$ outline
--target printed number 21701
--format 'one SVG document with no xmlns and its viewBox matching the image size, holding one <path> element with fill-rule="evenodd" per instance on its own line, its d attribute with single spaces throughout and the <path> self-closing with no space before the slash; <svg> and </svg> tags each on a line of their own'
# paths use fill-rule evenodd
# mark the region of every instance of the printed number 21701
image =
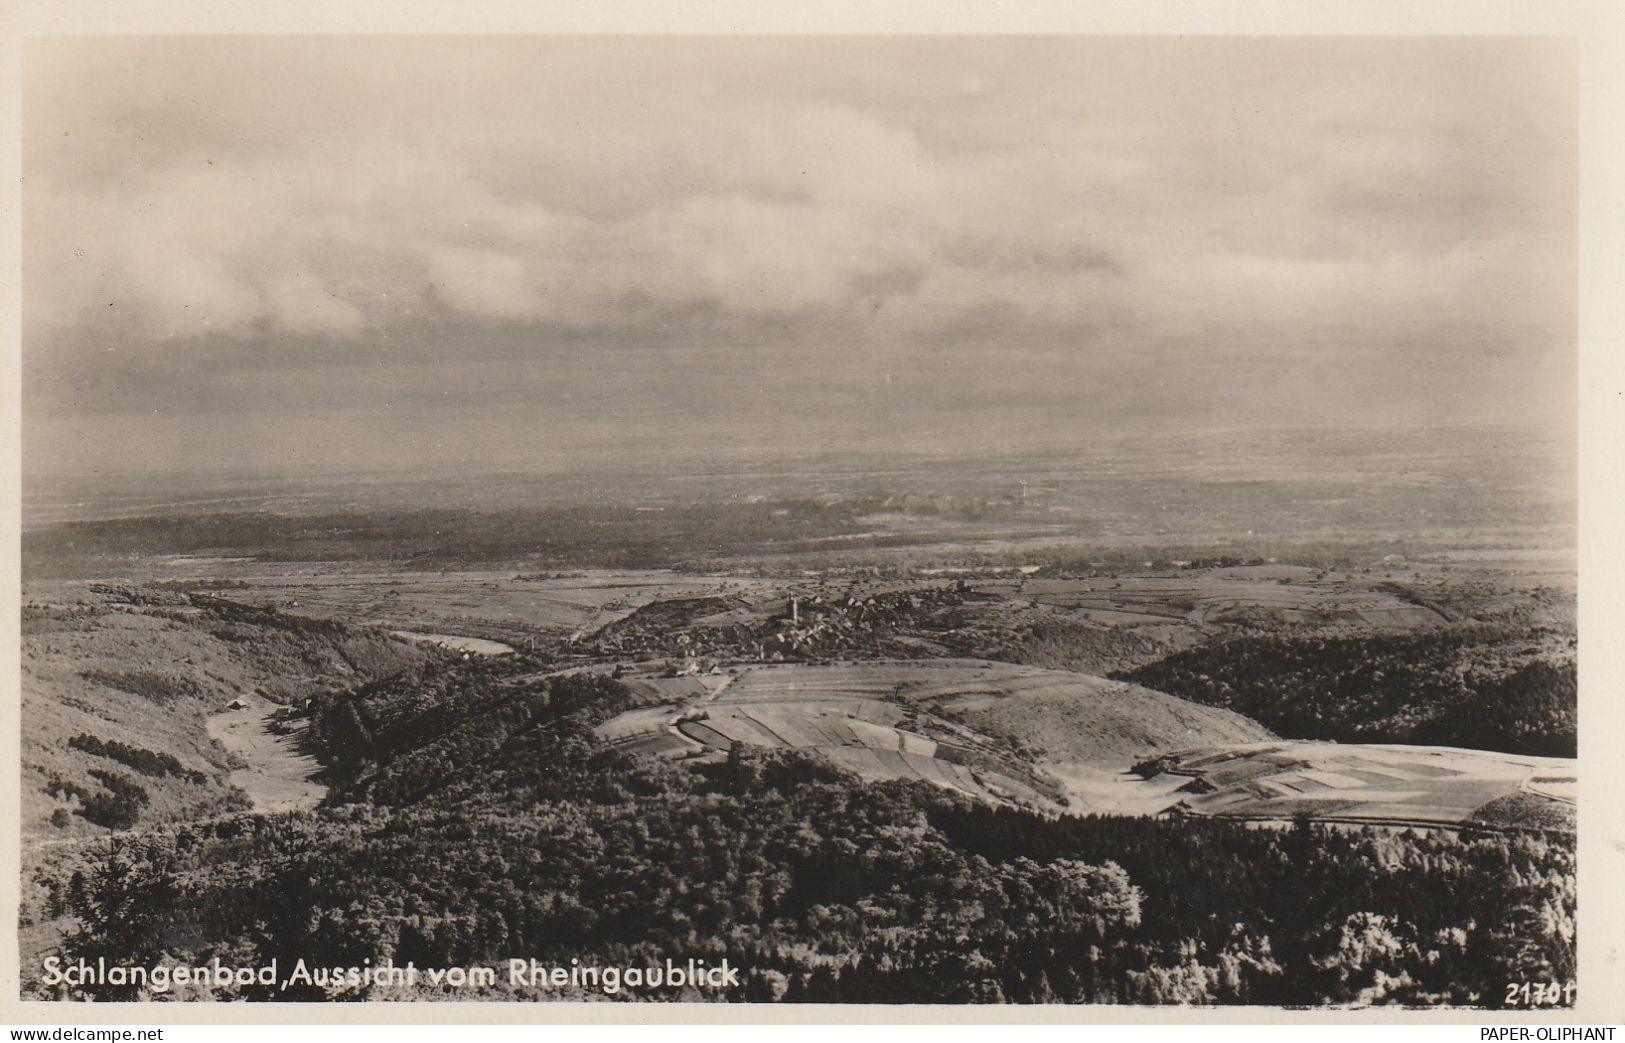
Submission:
<svg viewBox="0 0 1625 1043">
<path fill-rule="evenodd" d="M 1572 980 L 1565 983 L 1555 981 L 1545 982 L 1506 982 L 1505 1007 L 1530 1007 L 1562 1005 L 1573 1006 L 1577 984 Z"/>
</svg>

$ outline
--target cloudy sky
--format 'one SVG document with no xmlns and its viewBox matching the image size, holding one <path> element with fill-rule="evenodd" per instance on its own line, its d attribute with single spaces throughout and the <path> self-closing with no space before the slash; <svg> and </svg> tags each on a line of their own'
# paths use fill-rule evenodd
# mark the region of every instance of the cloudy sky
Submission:
<svg viewBox="0 0 1625 1043">
<path fill-rule="evenodd" d="M 740 448 L 967 450 L 1082 444 L 1123 433 L 1298 425 L 1423 426 L 1487 422 L 1572 423 L 1575 264 L 1573 54 L 1562 42 L 1521 39 L 745 38 L 120 37 L 38 42 L 27 53 L 24 105 L 24 459 L 33 473 L 172 469 L 276 471 L 469 467 L 538 468 L 721 457 Z"/>
</svg>

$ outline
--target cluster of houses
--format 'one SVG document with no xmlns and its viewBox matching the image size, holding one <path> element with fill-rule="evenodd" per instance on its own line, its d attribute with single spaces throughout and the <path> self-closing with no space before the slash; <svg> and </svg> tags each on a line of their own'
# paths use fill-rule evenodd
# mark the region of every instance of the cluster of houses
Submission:
<svg viewBox="0 0 1625 1043">
<path fill-rule="evenodd" d="M 883 591 L 792 591 L 778 602 L 778 611 L 752 615 L 741 611 L 715 612 L 680 626 L 642 626 L 635 616 L 598 635 L 593 644 L 597 653 L 618 658 L 668 655 L 677 673 L 702 673 L 719 668 L 722 663 L 747 661 L 766 662 L 801 661 L 879 649 L 877 643 L 938 608 L 961 603 L 968 594 L 963 582 Z"/>
</svg>

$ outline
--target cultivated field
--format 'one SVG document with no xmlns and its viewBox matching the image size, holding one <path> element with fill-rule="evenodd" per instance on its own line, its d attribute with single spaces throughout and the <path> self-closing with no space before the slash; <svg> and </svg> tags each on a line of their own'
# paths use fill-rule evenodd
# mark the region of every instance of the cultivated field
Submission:
<svg viewBox="0 0 1625 1043">
<path fill-rule="evenodd" d="M 1169 573 L 1062 579 L 1039 578 L 985 585 L 977 588 L 1018 602 L 1066 609 L 1089 621 L 1113 625 L 1153 625 L 1173 622 L 1235 623 L 1352 624 L 1373 627 L 1408 627 L 1440 622 L 1443 617 L 1436 610 L 1407 601 L 1371 581 L 1358 581 L 1299 566 L 1276 565 L 1192 570 Z"/>
<path fill-rule="evenodd" d="M 1576 762 L 1567 759 L 1518 756 L 1457 748 L 1389 745 L 1346 745 L 1322 742 L 1275 742 L 1187 752 L 1169 759 L 1163 767 L 1167 774 L 1190 776 L 1177 810 L 1193 815 L 1287 820 L 1304 814 L 1320 820 L 1428 825 L 1526 825 L 1573 830 Z"/>
<path fill-rule="evenodd" d="M 653 755 L 716 758 L 736 745 L 813 750 L 866 778 L 916 778 L 985 798 L 1049 806 L 1066 793 L 1047 766 L 1082 762 L 1121 771 L 1136 757 L 1201 741 L 1249 741 L 1269 736 L 1263 728 L 1227 711 L 1195 706 L 1136 686 L 1068 673 L 975 660 L 936 660 L 735 667 L 734 672 L 694 678 L 626 679 L 636 692 L 662 703 L 629 711 L 598 727 L 601 735 L 624 748 Z"/>
<path fill-rule="evenodd" d="M 1040 806 L 1064 804 L 1074 812 L 1193 815 L 1283 821 L 1306 815 L 1319 820 L 1455 827 L 1465 824 L 1573 829 L 1574 761 L 1440 747 L 1280 741 L 1245 717 L 1118 681 L 977 659 L 735 667 L 723 673 L 694 677 L 625 679 L 649 704 L 601 724 L 598 733 L 622 748 L 651 755 L 716 761 L 736 746 L 811 750 L 867 779 L 917 778 L 986 799 Z"/>
<path fill-rule="evenodd" d="M 653 602 L 678 598 L 746 593 L 764 586 L 763 581 L 685 575 L 664 570 L 591 570 L 529 575 L 508 571 L 349 571 L 322 564 L 296 563 L 271 568 L 261 561 L 250 565 L 176 556 L 166 560 L 162 578 L 187 589 L 214 590 L 230 599 L 302 616 L 416 632 L 486 639 L 511 645 L 535 638 L 590 633 Z"/>
</svg>

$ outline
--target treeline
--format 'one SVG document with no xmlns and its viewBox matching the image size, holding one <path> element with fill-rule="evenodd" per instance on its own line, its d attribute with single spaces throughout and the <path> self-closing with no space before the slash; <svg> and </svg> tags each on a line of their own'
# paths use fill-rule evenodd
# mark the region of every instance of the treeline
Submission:
<svg viewBox="0 0 1625 1043">
<path fill-rule="evenodd" d="M 1067 670 L 1091 674 L 1106 674 L 1160 658 L 1167 651 L 1168 642 L 1144 635 L 1139 628 L 1117 627 L 1086 623 L 1048 623 L 1025 627 L 1013 634 L 998 634 L 990 641 L 992 657 L 1050 669 Z"/>
<path fill-rule="evenodd" d="M 153 751 L 114 740 L 104 740 L 86 733 L 81 733 L 67 740 L 70 747 L 92 755 L 117 761 L 149 777 L 175 776 L 201 786 L 209 780 L 207 774 L 186 768 L 172 755 Z"/>
<path fill-rule="evenodd" d="M 45 788 L 48 795 L 61 800 L 76 799 L 80 805 L 72 811 L 92 823 L 111 830 L 126 830 L 139 823 L 142 811 L 150 804 L 150 796 L 146 789 L 127 775 L 102 769 L 90 769 L 88 775 L 102 785 L 100 789 L 91 789 L 58 776 L 50 778 Z M 53 824 L 61 825 L 67 821 L 68 809 L 62 808 L 55 813 L 62 819 Z"/>
<path fill-rule="evenodd" d="M 80 675 L 84 680 L 136 696 L 160 706 L 166 706 L 181 698 L 197 697 L 203 693 L 201 687 L 191 678 L 152 671 L 92 669 L 81 671 Z"/>
<path fill-rule="evenodd" d="M 1544 630 L 1497 626 L 1466 626 L 1411 633 L 1356 636 L 1239 636 L 1186 650 L 1115 676 L 1196 702 L 1227 708 L 1250 717 L 1284 737 L 1359 742 L 1391 742 L 1462 746 L 1519 754 L 1572 757 L 1576 755 L 1576 669 L 1572 655 L 1551 651 Z"/>
<path fill-rule="evenodd" d="M 337 789 L 332 801 L 364 800 L 395 805 L 412 803 L 493 761 L 511 758 L 515 743 L 546 728 L 583 731 L 633 705 L 634 699 L 623 684 L 599 673 L 535 679 L 535 665 L 518 655 L 491 661 L 478 661 L 406 672 L 351 692 L 319 695 L 312 701 L 310 730 L 317 756 L 329 767 Z"/>
<path fill-rule="evenodd" d="M 1505 980 L 1565 980 L 1574 973 L 1573 842 L 1559 835 L 1427 834 L 1316 828 L 1260 830 L 1223 822 L 1060 818 L 983 805 L 923 783 L 862 784 L 818 758 L 782 751 L 737 751 L 727 762 L 696 769 L 623 754 L 596 741 L 590 725 L 627 701 L 617 682 L 599 677 L 535 677 L 519 665 L 490 663 L 439 677 L 425 673 L 328 701 L 318 712 L 319 741 L 341 787 L 320 810 L 201 823 L 109 855 L 89 877 L 52 886 L 50 901 L 73 909 L 87 926 L 65 943 L 66 955 L 138 964 L 169 960 L 357 966 L 389 960 L 425 967 L 501 965 L 509 958 L 628 965 L 724 957 L 744 970 L 740 987 L 725 993 L 659 992 L 617 998 L 878 1002 L 1409 1003 L 1499 1004 Z M 343 987 L 230 993 L 248 999 L 414 998 L 376 989 Z M 509 987 L 501 978 L 492 997 L 544 999 L 566 994 Z"/>
</svg>

